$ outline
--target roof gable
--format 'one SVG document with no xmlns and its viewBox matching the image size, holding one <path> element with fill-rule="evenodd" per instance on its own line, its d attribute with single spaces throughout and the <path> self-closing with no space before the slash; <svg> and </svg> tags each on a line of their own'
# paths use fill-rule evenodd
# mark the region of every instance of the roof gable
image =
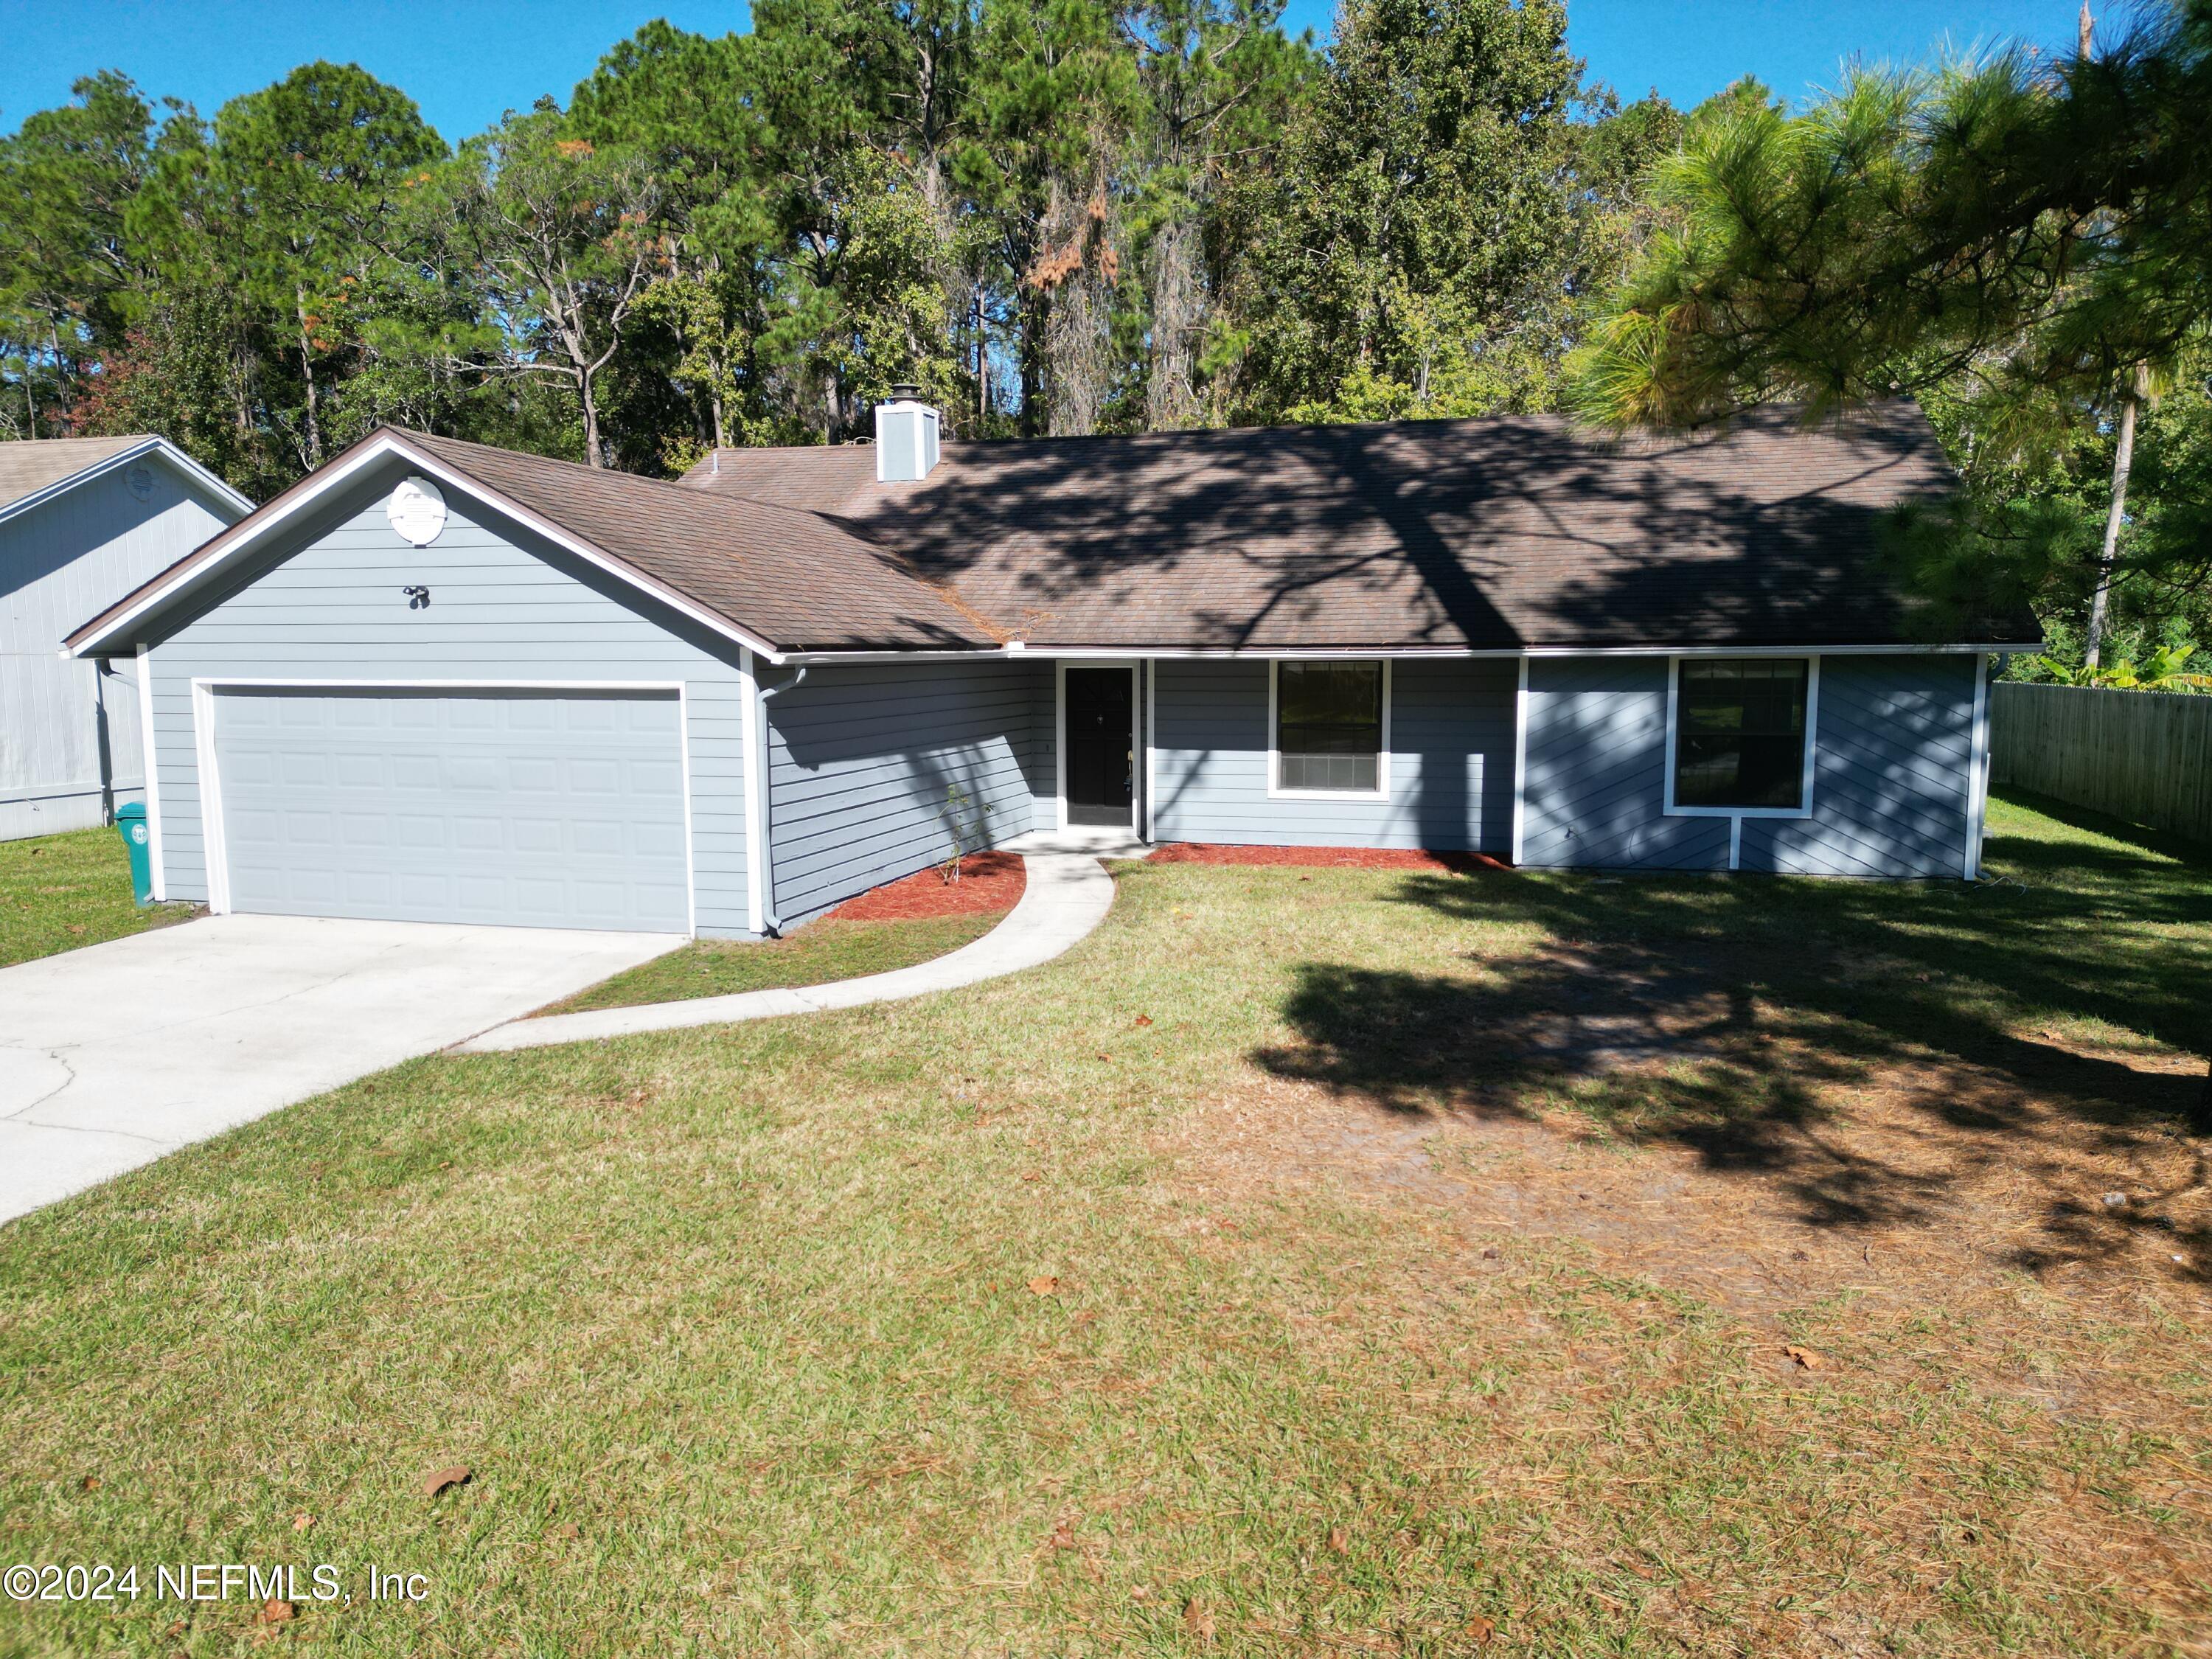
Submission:
<svg viewBox="0 0 2212 1659">
<path fill-rule="evenodd" d="M 954 599 L 916 576 L 894 555 L 811 514 L 684 489 L 680 486 L 394 428 L 382 428 L 75 631 L 66 643 L 77 655 L 100 654 L 157 628 L 161 617 L 208 586 L 372 467 L 393 456 L 738 642 L 779 661 L 787 649 L 983 648 L 997 643 L 987 626 Z"/>
<path fill-rule="evenodd" d="M 211 499 L 218 512 L 234 519 L 252 512 L 253 503 L 167 441 L 155 434 L 139 434 L 110 437 L 35 440 L 0 442 L 0 522 L 28 512 L 47 501 L 142 459 L 155 460 L 169 465 L 192 488 Z"/>
</svg>

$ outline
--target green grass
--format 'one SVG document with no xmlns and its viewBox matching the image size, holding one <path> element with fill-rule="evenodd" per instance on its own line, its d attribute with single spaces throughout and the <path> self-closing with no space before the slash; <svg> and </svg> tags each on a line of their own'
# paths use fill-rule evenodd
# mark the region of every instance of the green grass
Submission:
<svg viewBox="0 0 2212 1659">
<path fill-rule="evenodd" d="M 1092 939 L 1044 969 L 913 1003 L 508 1055 L 425 1058 L 238 1130 L 0 1231 L 0 1561 L 333 1563 L 357 1599 L 313 1605 L 264 1646 L 246 1603 L 0 1606 L 0 1650 L 87 1654 L 950 1655 L 2120 1654 L 2194 1651 L 2212 1613 L 2212 1330 L 2197 1200 L 2176 1182 L 2169 1231 L 2062 1273 L 1988 1255 L 1983 1233 L 2056 1224 L 2010 1183 L 2057 1159 L 2138 1159 L 2189 1164 L 2179 1118 L 2212 939 L 2206 869 L 2008 805 L 1996 811 L 1998 882 L 1983 887 L 1121 866 L 1116 907 Z M 1715 1028 L 1647 1067 L 1590 1079 L 1505 1038 L 1575 996 L 1609 1009 L 1626 974 Z M 1759 1264 L 1753 1289 L 1725 1297 L 1649 1250 L 1668 1230 Z M 1957 1226 L 1909 1214 L 1942 1134 L 1976 1213 Z M 1454 1170 L 1510 1161 L 1522 1208 L 1460 1198 Z M 368 1563 L 428 1575 L 420 1607 L 363 1600 Z M 1926 1079 L 1926 1099 L 1873 1116 L 1897 1077 Z M 1662 1197 L 1577 1220 L 1629 1179 Z M 474 1478 L 434 1500 L 422 1477 L 458 1463 Z M 1697 1235 L 1724 1212 L 1749 1217 L 1743 1237 Z"/>
<path fill-rule="evenodd" d="M 616 976 L 538 1012 L 543 1015 L 720 995 L 767 988 L 805 987 L 901 969 L 933 959 L 981 938 L 1005 918 L 1000 913 L 877 921 L 817 921 L 785 939 L 767 942 L 698 941 Z"/>
<path fill-rule="evenodd" d="M 136 906 L 126 848 L 118 832 L 108 827 L 0 843 L 0 967 L 171 924 L 197 914 L 197 907 L 183 904 Z"/>
</svg>

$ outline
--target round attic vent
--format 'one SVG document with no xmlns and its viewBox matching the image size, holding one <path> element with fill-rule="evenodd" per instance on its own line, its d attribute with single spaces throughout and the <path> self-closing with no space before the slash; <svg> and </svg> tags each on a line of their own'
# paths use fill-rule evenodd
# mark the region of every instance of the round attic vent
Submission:
<svg viewBox="0 0 2212 1659">
<path fill-rule="evenodd" d="M 395 532 L 412 545 L 420 548 L 434 542 L 445 528 L 448 511 L 441 492 L 434 482 L 420 477 L 410 477 L 397 485 L 387 501 L 387 517 Z"/>
</svg>

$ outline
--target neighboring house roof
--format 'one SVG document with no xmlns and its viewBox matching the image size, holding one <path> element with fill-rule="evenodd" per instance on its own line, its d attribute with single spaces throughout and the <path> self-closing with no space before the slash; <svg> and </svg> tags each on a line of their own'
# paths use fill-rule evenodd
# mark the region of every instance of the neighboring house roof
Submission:
<svg viewBox="0 0 2212 1659">
<path fill-rule="evenodd" d="M 956 596 L 921 579 L 896 554 L 819 515 L 460 441 L 384 428 L 124 599 L 70 635 L 67 646 L 82 655 L 113 647 L 113 637 L 254 546 L 328 490 L 385 455 L 397 453 L 453 487 L 471 490 L 489 503 L 721 631 L 779 656 L 787 650 L 983 649 L 997 647 L 1002 637 Z"/>
<path fill-rule="evenodd" d="M 159 455 L 240 515 L 252 512 L 252 503 L 167 440 L 154 434 L 141 434 L 109 437 L 0 441 L 0 522 L 28 511 L 48 500 L 143 457 Z"/>
<path fill-rule="evenodd" d="M 1031 646 L 1227 648 L 1749 647 L 1929 643 L 1880 555 L 1884 510 L 1945 494 L 1955 481 L 1924 416 L 1901 399 L 1842 422 L 1808 429 L 1792 408 L 1758 409 L 1717 432 L 1679 440 L 1607 440 L 1559 416 L 944 444 L 940 464 L 920 483 L 877 483 L 869 447 L 723 451 L 685 476 L 703 490 L 810 509 L 894 550 Z M 2034 644 L 2040 631 L 2027 612 L 1976 622 L 1960 644 Z"/>
<path fill-rule="evenodd" d="M 1121 437 L 948 444 L 927 480 L 878 483 L 872 447 L 720 451 L 676 484 L 386 428 L 77 631 L 71 649 L 99 653 L 378 456 L 396 453 L 777 660 L 792 653 L 993 649 L 1005 644 L 1110 650 L 1479 650 L 2035 645 L 2040 632 L 2027 612 L 1974 621 L 1934 641 L 1884 564 L 1881 525 L 1887 508 L 1942 495 L 1956 483 L 1925 418 L 1901 401 L 1811 429 L 1790 409 L 1754 410 L 1720 432 L 1678 440 L 1609 440 L 1554 416 L 1152 434 Z"/>
</svg>

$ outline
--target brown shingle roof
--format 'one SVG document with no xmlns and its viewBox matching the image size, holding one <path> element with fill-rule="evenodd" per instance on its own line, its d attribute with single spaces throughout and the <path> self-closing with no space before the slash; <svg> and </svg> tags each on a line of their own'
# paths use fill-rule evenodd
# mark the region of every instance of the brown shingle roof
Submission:
<svg viewBox="0 0 2212 1659">
<path fill-rule="evenodd" d="M 957 595 L 918 576 L 901 556 L 831 520 L 775 504 L 714 495 L 676 484 L 396 428 L 374 434 L 463 475 L 515 506 L 562 528 L 654 586 L 726 618 L 779 649 L 970 649 L 994 647 L 1001 638 Z M 73 648 L 99 637 L 148 596 L 185 578 L 292 506 L 315 481 L 313 474 L 78 629 L 66 642 Z"/>
<path fill-rule="evenodd" d="M 821 512 L 886 546 L 1034 645 L 1143 647 L 1460 647 L 1823 645 L 1929 643 L 1879 558 L 1883 509 L 1942 494 L 1954 482 L 1930 428 L 1915 405 L 1899 401 L 1841 424 L 1807 430 L 1787 409 L 1754 410 L 1723 432 L 1685 440 L 1608 441 L 1554 416 L 945 445 L 940 465 L 921 483 L 878 484 L 869 448 L 724 451 L 685 477 L 695 488 Z M 2039 632 L 2024 613 L 1974 624 L 1974 643 L 2035 642 Z"/>
<path fill-rule="evenodd" d="M 458 470 L 785 649 L 971 648 L 995 645 L 1002 636 L 952 593 L 924 580 L 896 552 L 821 514 L 769 502 L 688 489 L 678 485 L 410 431 L 406 440 Z"/>
</svg>

